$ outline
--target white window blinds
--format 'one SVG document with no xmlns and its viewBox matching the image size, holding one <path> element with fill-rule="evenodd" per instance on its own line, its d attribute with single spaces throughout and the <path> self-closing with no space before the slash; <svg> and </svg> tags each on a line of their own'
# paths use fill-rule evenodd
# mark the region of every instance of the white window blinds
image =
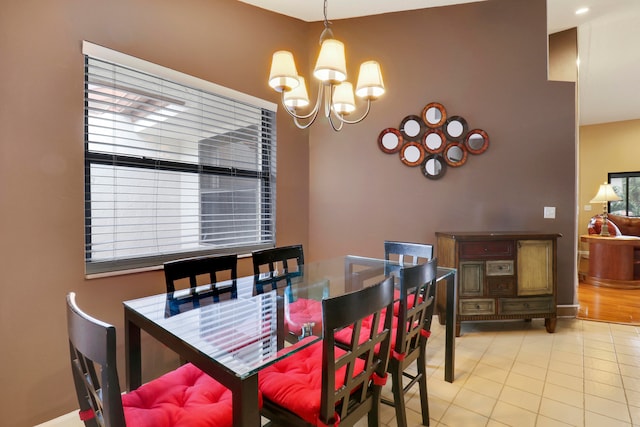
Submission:
<svg viewBox="0 0 640 427">
<path fill-rule="evenodd" d="M 85 42 L 83 49 L 85 57 L 85 257 L 87 274 L 159 265 L 165 260 L 205 253 L 242 253 L 262 247 L 273 246 L 275 238 L 275 194 L 276 158 L 275 105 L 153 64 Z"/>
</svg>

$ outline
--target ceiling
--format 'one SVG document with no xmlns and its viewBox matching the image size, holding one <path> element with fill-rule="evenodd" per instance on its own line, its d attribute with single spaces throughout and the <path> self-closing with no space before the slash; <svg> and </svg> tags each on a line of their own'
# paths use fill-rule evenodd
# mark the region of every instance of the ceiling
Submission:
<svg viewBox="0 0 640 427">
<path fill-rule="evenodd" d="M 640 96 L 637 96 L 640 86 L 640 0 L 547 0 L 548 20 L 548 34 L 574 27 L 578 27 L 578 45 L 580 62 L 579 75 L 579 124 L 584 125 L 635 119 L 640 119 Z M 486 0 L 335 0 L 328 4 L 328 19 L 341 19 L 400 11 L 452 5 Z M 246 3 L 309 22 L 323 21 L 323 0 L 240 0 Z M 581 7 L 589 7 L 589 13 L 576 16 L 575 11 Z"/>
</svg>

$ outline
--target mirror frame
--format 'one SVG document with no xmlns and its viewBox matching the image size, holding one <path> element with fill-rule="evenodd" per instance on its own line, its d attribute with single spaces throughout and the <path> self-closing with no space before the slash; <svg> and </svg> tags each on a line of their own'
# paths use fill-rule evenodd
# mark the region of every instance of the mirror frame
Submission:
<svg viewBox="0 0 640 427">
<path fill-rule="evenodd" d="M 453 141 L 463 141 L 466 135 L 468 130 L 468 126 L 467 122 L 463 117 L 459 116 L 450 116 L 445 122 L 442 127 L 442 129 L 448 140 Z M 455 136 L 451 135 L 448 131 L 448 125 L 455 121 L 459 122 L 462 126 L 462 131 L 459 136 Z"/>
<path fill-rule="evenodd" d="M 400 159 L 406 166 L 414 167 L 419 165 L 423 162 L 425 155 L 425 151 L 421 143 L 413 141 L 404 144 L 399 151 Z M 420 153 L 419 158 L 415 161 L 411 161 L 405 158 L 404 154 L 406 149 L 412 147 L 416 147 Z"/>
<path fill-rule="evenodd" d="M 416 115 L 409 115 L 402 120 L 400 124 L 399 129 L 403 136 L 405 141 L 419 141 L 424 131 L 424 123 L 420 117 Z M 415 121 L 419 126 L 419 132 L 415 135 L 408 135 L 405 130 L 405 125 L 410 121 Z"/>
<path fill-rule="evenodd" d="M 443 153 L 444 161 L 449 165 L 453 167 L 459 167 L 465 164 L 468 156 L 467 150 L 463 143 L 457 142 L 450 142 L 446 147 Z M 457 161 L 453 161 L 449 159 L 447 155 L 449 151 L 457 146 L 462 152 L 462 158 Z"/>
<path fill-rule="evenodd" d="M 422 113 L 422 119 L 426 125 L 430 128 L 437 128 L 443 125 L 447 119 L 447 115 L 445 107 L 440 103 L 435 102 L 431 102 L 424 107 Z M 435 108 L 439 110 L 441 114 L 441 120 L 435 123 L 432 123 L 427 120 L 427 113 L 430 108 Z"/>
<path fill-rule="evenodd" d="M 438 154 L 443 152 L 447 143 L 447 139 L 442 130 L 438 129 L 428 129 L 425 133 L 423 137 L 423 143 L 425 150 L 429 153 L 434 154 Z M 439 136 L 441 140 L 441 145 L 436 149 L 430 148 L 427 144 L 427 138 L 434 134 Z"/>
<path fill-rule="evenodd" d="M 488 135 L 484 130 L 480 129 L 474 129 L 470 131 L 466 135 L 464 142 L 467 149 L 470 153 L 476 155 L 484 153 L 488 149 L 489 145 L 489 139 Z M 484 141 L 482 146 L 478 149 L 471 148 L 469 141 L 471 136 L 475 135 L 477 134 L 481 135 Z"/>
<path fill-rule="evenodd" d="M 379 148 L 385 153 L 390 154 L 398 152 L 404 144 L 404 140 L 401 132 L 393 127 L 385 129 L 379 134 L 378 141 Z M 398 139 L 398 143 L 396 147 L 392 149 L 387 148 L 383 143 L 383 137 L 390 133 L 394 134 Z"/>
<path fill-rule="evenodd" d="M 423 175 L 427 178 L 432 180 L 436 180 L 442 178 L 446 172 L 447 168 L 447 164 L 441 154 L 431 154 L 426 156 L 422 164 L 421 163 L 421 168 Z M 430 174 L 427 170 L 427 164 L 430 160 L 439 162 L 441 167 L 439 174 Z"/>
</svg>

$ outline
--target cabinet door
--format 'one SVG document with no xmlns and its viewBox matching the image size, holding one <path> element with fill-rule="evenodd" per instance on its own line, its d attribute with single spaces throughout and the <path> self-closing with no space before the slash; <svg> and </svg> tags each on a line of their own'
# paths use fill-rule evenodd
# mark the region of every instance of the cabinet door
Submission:
<svg viewBox="0 0 640 427">
<path fill-rule="evenodd" d="M 483 296 L 484 274 L 485 265 L 484 262 L 460 262 L 459 269 L 459 273 L 460 277 L 459 282 L 459 292 L 460 296 Z"/>
<path fill-rule="evenodd" d="M 553 294 L 554 289 L 553 282 L 554 278 L 553 269 L 554 256 L 553 252 L 554 248 L 552 240 L 519 240 L 517 246 L 517 292 L 518 296 L 536 295 L 548 295 Z"/>
</svg>

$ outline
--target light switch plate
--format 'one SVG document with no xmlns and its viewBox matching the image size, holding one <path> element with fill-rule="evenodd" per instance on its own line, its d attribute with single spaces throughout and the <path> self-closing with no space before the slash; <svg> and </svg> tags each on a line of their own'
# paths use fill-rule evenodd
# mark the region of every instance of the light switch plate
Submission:
<svg viewBox="0 0 640 427">
<path fill-rule="evenodd" d="M 555 219 L 556 212 L 556 208 L 554 207 L 544 207 L 544 218 L 549 219 Z"/>
</svg>

